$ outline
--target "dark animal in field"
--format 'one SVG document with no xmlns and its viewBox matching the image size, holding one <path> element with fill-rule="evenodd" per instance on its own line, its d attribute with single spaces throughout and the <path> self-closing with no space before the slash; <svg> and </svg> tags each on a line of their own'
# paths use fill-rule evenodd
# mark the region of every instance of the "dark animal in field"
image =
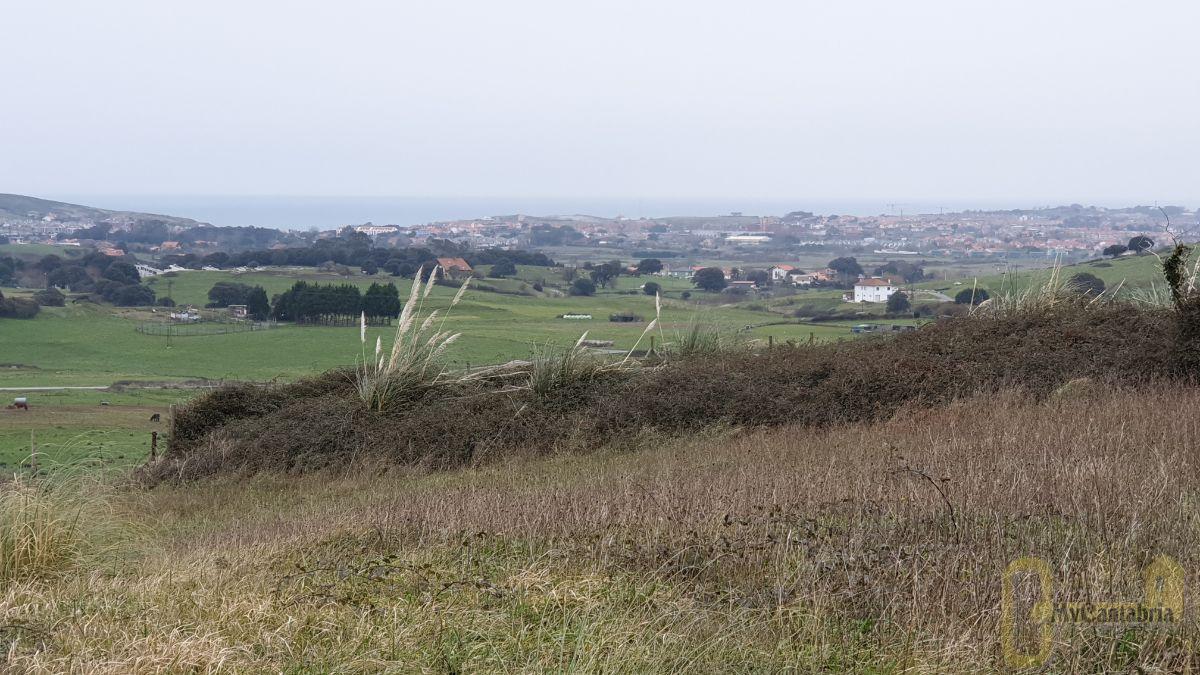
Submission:
<svg viewBox="0 0 1200 675">
<path fill-rule="evenodd" d="M 152 422 L 158 422 L 161 420 L 161 416 L 159 413 L 155 413 L 151 415 L 150 420 Z"/>
<path fill-rule="evenodd" d="M 17 401 L 12 405 L 8 407 L 11 409 L 24 410 L 28 411 L 29 407 L 28 403 L 23 401 Z"/>
</svg>

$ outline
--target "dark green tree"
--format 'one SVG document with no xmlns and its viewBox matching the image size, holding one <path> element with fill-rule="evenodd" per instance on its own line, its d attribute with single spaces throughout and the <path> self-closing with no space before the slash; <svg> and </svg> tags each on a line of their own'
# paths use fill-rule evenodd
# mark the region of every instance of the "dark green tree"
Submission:
<svg viewBox="0 0 1200 675">
<path fill-rule="evenodd" d="M 886 305 L 888 313 L 896 314 L 909 311 L 911 304 L 908 297 L 903 291 L 897 291 L 889 296 Z"/>
<path fill-rule="evenodd" d="M 1098 277 L 1090 273 L 1083 272 L 1076 274 L 1069 279 L 1067 283 L 1067 288 L 1077 293 L 1095 296 L 1102 294 L 1105 290 L 1106 286 L 1104 281 Z"/>
<path fill-rule="evenodd" d="M 596 285 L 590 280 L 586 278 L 577 278 L 572 283 L 569 290 L 569 294 L 575 296 L 593 296 L 596 290 Z"/>
<path fill-rule="evenodd" d="M 640 261 L 637 266 L 637 270 L 639 274 L 654 274 L 660 272 L 664 268 L 662 261 L 657 258 L 648 258 Z"/>
<path fill-rule="evenodd" d="M 699 289 L 711 292 L 721 292 L 727 285 L 725 275 L 722 269 L 717 267 L 706 267 L 695 272 L 693 276 L 693 284 Z"/>
<path fill-rule="evenodd" d="M 989 293 L 984 289 L 972 288 L 967 288 L 960 291 L 955 295 L 954 302 L 958 304 L 972 304 L 977 305 L 982 303 L 990 297 Z"/>
</svg>

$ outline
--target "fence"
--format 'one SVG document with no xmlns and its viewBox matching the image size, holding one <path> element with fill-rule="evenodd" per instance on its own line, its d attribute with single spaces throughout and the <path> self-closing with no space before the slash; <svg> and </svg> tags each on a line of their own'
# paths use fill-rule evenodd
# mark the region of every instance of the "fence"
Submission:
<svg viewBox="0 0 1200 675">
<path fill-rule="evenodd" d="M 208 336 L 269 330 L 277 327 L 277 323 L 273 321 L 256 322 L 252 321 L 229 321 L 222 322 L 171 323 L 161 322 L 141 322 L 136 327 L 136 331 L 146 335 L 168 337 Z"/>
</svg>

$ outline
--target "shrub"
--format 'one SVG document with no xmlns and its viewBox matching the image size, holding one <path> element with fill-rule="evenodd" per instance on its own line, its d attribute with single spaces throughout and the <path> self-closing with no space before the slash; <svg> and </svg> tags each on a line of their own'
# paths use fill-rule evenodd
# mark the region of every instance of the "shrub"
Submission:
<svg viewBox="0 0 1200 675">
<path fill-rule="evenodd" d="M 516 275 L 518 271 L 515 264 L 511 261 L 506 259 L 502 259 L 493 264 L 487 275 L 494 278 L 503 278 Z"/>
<path fill-rule="evenodd" d="M 958 304 L 966 304 L 979 305 L 990 298 L 988 291 L 984 289 L 972 288 L 967 288 L 958 292 L 954 298 L 954 302 Z"/>
<path fill-rule="evenodd" d="M 645 295 L 654 296 L 661 294 L 661 285 L 655 282 L 648 282 L 643 285 L 642 291 Z"/>
<path fill-rule="evenodd" d="M 40 310 L 39 304 L 34 300 L 26 298 L 4 298 L 3 294 L 0 294 L 0 318 L 31 319 L 37 315 Z"/>
<path fill-rule="evenodd" d="M 61 307 L 65 305 L 65 295 L 56 288 L 50 287 L 34 294 L 33 298 L 40 306 L 46 306 Z"/>
<path fill-rule="evenodd" d="M 1106 287 L 1104 281 L 1095 275 L 1086 273 L 1078 273 L 1071 277 L 1067 284 L 1067 288 L 1074 292 L 1086 295 L 1098 296 L 1104 292 Z"/>
<path fill-rule="evenodd" d="M 573 296 L 591 296 L 595 294 L 596 286 L 590 279 L 584 278 L 576 278 L 572 283 L 569 290 L 569 294 Z"/>
</svg>

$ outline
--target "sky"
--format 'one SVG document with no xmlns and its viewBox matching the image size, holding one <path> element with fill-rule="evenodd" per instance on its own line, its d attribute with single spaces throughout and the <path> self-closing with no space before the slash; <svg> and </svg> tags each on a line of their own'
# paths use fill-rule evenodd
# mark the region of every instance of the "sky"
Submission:
<svg viewBox="0 0 1200 675">
<path fill-rule="evenodd" d="M 0 65 L 0 191 L 38 195 L 318 195 L 555 197 L 909 199 L 972 201 L 1200 203 L 1200 4 L 1193 0 L 1126 2 L 1055 0 L 756 1 L 654 0 L 453 2 L 209 0 L 185 3 L 150 0 L 3 0 Z"/>
</svg>

